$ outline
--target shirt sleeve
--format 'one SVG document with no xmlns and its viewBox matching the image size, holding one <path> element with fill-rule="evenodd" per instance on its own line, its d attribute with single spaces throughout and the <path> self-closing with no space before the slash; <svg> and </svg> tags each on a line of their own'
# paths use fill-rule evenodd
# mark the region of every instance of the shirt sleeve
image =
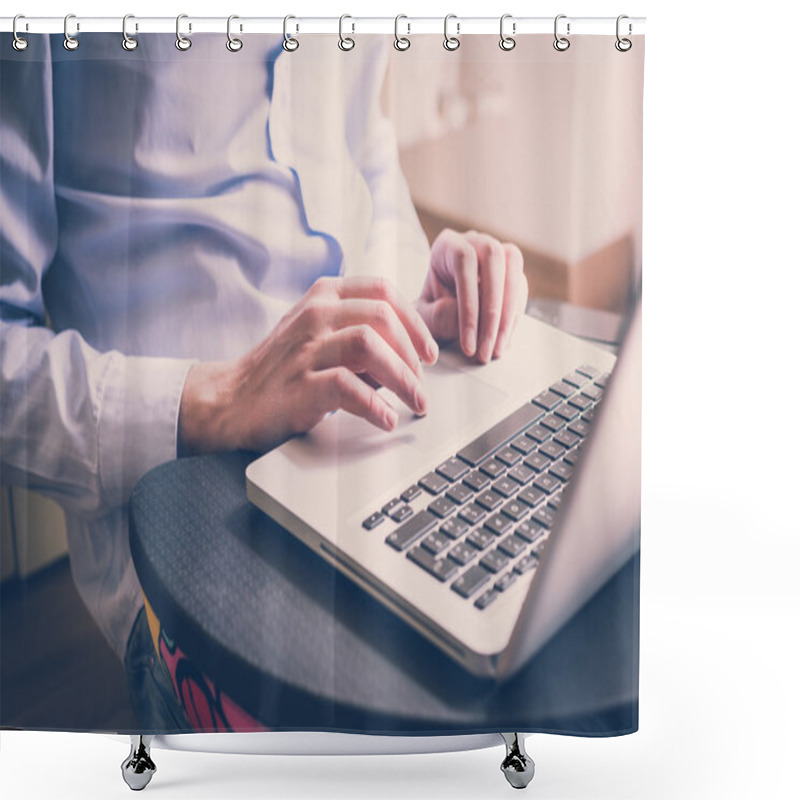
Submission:
<svg viewBox="0 0 800 800">
<path fill-rule="evenodd" d="M 0 71 L 0 379 L 0 478 L 3 482 L 24 485 L 50 495 L 69 510 L 93 517 L 127 501 L 135 482 L 152 467 L 176 456 L 177 426 L 181 392 L 191 360 L 126 356 L 116 351 L 102 353 L 90 346 L 78 330 L 51 331 L 48 327 L 42 284 L 58 247 L 58 224 L 54 189 L 52 73 L 48 37 L 41 37 L 42 52 L 15 53 L 9 46 Z"/>
<path fill-rule="evenodd" d="M 352 117 L 349 121 L 353 154 L 371 194 L 373 214 L 366 245 L 367 251 L 363 264 L 368 273 L 389 277 L 409 300 L 419 297 L 430 262 L 430 247 L 414 206 L 407 182 L 401 168 L 396 135 L 393 124 L 381 111 L 380 96 L 388 65 L 389 47 L 386 42 L 376 41 L 369 58 L 365 60 L 364 82 L 354 87 L 359 96 L 351 98 L 349 106 Z"/>
</svg>

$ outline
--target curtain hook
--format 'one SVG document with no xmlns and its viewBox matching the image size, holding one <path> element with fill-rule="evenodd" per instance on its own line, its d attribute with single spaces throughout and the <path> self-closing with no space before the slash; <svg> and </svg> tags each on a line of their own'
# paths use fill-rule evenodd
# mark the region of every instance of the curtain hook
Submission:
<svg viewBox="0 0 800 800">
<path fill-rule="evenodd" d="M 460 45 L 460 41 L 457 37 L 460 32 L 460 22 L 456 22 L 456 36 L 449 36 L 448 31 L 449 19 L 457 19 L 456 14 L 449 14 L 445 17 L 444 24 L 444 38 L 443 45 L 446 50 L 450 51 L 454 51 L 458 49 Z"/>
<path fill-rule="evenodd" d="M 283 33 L 284 38 L 283 45 L 285 51 L 292 52 L 298 49 L 300 43 L 298 38 L 291 36 L 288 32 L 288 20 L 297 18 L 291 15 L 284 16 Z M 299 25 L 297 25 L 295 29 L 299 31 Z"/>
<path fill-rule="evenodd" d="M 231 24 L 234 19 L 239 19 L 238 15 L 229 15 L 227 23 L 227 38 L 226 47 L 231 52 L 237 52 L 241 50 L 243 46 L 242 40 L 232 36 L 231 29 Z"/>
<path fill-rule="evenodd" d="M 180 29 L 180 24 L 182 19 L 188 18 L 188 14 L 179 14 L 176 19 L 176 40 L 175 44 L 176 48 L 182 51 L 188 50 L 192 45 L 191 39 L 182 35 Z M 189 29 L 191 32 L 191 23 Z"/>
<path fill-rule="evenodd" d="M 349 51 L 353 49 L 355 45 L 355 42 L 353 38 L 343 36 L 343 23 L 345 19 L 352 19 L 351 15 L 347 14 L 343 14 L 339 20 L 339 40 L 338 45 L 341 50 L 345 51 Z M 355 32 L 355 23 L 352 23 L 352 32 Z"/>
<path fill-rule="evenodd" d="M 68 24 L 70 19 L 76 18 L 76 14 L 66 14 L 64 21 L 64 38 L 63 47 L 69 51 L 75 51 L 79 46 L 79 42 L 77 38 L 70 35 L 68 31 Z M 79 30 L 79 24 L 76 29 Z"/>
<path fill-rule="evenodd" d="M 558 29 L 560 19 L 567 19 L 567 15 L 560 14 L 555 17 L 554 28 L 554 48 L 561 52 L 566 51 L 570 45 L 570 41 L 564 36 L 560 36 Z M 566 35 L 570 35 L 570 23 L 567 21 L 566 30 Z"/>
<path fill-rule="evenodd" d="M 515 39 L 511 36 L 507 36 L 504 31 L 505 20 L 513 18 L 511 14 L 503 14 L 500 20 L 500 37 L 499 46 L 502 50 L 507 51 L 513 50 L 516 44 Z M 516 33 L 516 23 L 512 21 L 512 33 Z"/>
<path fill-rule="evenodd" d="M 406 37 L 399 37 L 399 23 L 400 19 L 408 19 L 406 15 L 400 14 L 395 19 L 395 36 L 394 47 L 399 51 L 404 51 L 409 49 L 411 45 L 410 39 Z M 408 33 L 410 34 L 410 23 L 407 22 Z"/>
<path fill-rule="evenodd" d="M 15 50 L 19 52 L 26 50 L 29 44 L 28 40 L 22 37 L 20 37 L 17 31 L 17 24 L 19 19 L 25 19 L 25 15 L 19 14 L 14 17 L 12 26 L 13 38 L 12 45 Z M 27 30 L 27 23 L 26 28 Z"/>
<path fill-rule="evenodd" d="M 139 41 L 134 37 L 130 37 L 127 32 L 127 21 L 130 19 L 135 19 L 134 15 L 130 14 L 126 14 L 123 18 L 122 27 L 122 33 L 123 37 L 122 42 L 122 47 L 127 51 L 133 51 L 138 47 Z"/>
<path fill-rule="evenodd" d="M 622 52 L 626 52 L 631 49 L 632 43 L 630 39 L 626 38 L 621 38 L 620 33 L 620 24 L 623 19 L 629 19 L 628 15 L 621 15 L 617 17 L 616 26 L 616 39 L 615 46 L 618 51 Z M 629 22 L 628 27 L 628 34 L 632 34 L 632 26 Z"/>
</svg>

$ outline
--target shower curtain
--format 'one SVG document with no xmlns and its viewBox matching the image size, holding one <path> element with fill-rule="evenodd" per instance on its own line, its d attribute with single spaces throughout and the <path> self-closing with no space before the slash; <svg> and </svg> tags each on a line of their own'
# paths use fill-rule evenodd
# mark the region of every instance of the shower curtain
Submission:
<svg viewBox="0 0 800 800">
<path fill-rule="evenodd" d="M 616 35 L 467 35 L 312 34 L 182 33 L 175 34 L 91 33 L 0 35 L 0 428 L 2 500 L 1 727 L 48 730 L 144 732 L 314 730 L 420 735 L 514 730 L 593 735 L 622 735 L 638 728 L 638 476 L 620 466 L 594 426 L 612 429 L 612 408 L 636 407 L 637 371 L 616 382 L 615 356 L 636 366 L 635 323 L 640 305 L 643 36 L 627 47 Z M 636 510 L 633 523 L 587 502 L 598 474 Z M 602 553 L 573 581 L 564 560 L 595 549 Z M 530 379 L 546 381 L 514 405 L 511 384 Z M 600 540 L 617 526 L 625 543 L 611 558 Z M 500 650 L 477 640 L 504 625 L 511 632 Z M 638 453 L 639 420 L 632 416 L 622 438 Z M 597 526 L 560 521 L 564 507 Z M 528 602 L 540 577 L 542 617 Z M 460 620 L 439 620 L 436 609 L 452 607 Z"/>
</svg>

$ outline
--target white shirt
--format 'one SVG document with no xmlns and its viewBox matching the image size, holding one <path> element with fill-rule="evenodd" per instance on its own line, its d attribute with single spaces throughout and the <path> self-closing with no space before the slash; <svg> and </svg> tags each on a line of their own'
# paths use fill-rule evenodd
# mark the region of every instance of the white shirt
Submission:
<svg viewBox="0 0 800 800">
<path fill-rule="evenodd" d="M 430 252 L 400 169 L 392 126 L 380 112 L 379 98 L 391 37 L 363 36 L 353 52 L 341 53 L 333 36 L 305 37 L 296 53 L 284 52 L 276 35 L 247 36 L 242 52 L 228 53 L 224 36 L 199 35 L 186 53 L 176 50 L 172 34 L 147 34 L 133 53 L 123 50 L 118 34 L 86 34 L 74 53 L 61 47 L 61 36 L 29 36 L 30 48 L 17 54 L 5 33 L 0 39 L 0 445 L 2 480 L 48 493 L 65 507 L 73 578 L 86 605 L 120 659 L 143 598 L 129 552 L 127 502 L 134 484 L 152 467 L 176 457 L 177 418 L 184 378 L 193 360 L 238 357 L 265 336 L 320 275 L 383 273 L 412 298 L 420 291 Z"/>
</svg>

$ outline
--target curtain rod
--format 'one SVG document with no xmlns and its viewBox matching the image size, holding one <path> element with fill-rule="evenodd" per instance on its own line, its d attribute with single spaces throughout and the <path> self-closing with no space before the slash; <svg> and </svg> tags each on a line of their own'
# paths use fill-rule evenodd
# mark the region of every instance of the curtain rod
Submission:
<svg viewBox="0 0 800 800">
<path fill-rule="evenodd" d="M 571 17 L 559 14 L 559 31 L 573 35 L 616 35 L 618 18 Z M 448 28 L 450 35 L 500 33 L 500 15 L 496 17 L 450 17 Z M 341 24 L 343 33 L 376 33 L 395 34 L 395 17 L 357 17 L 348 15 Z M 324 33 L 340 33 L 340 21 L 338 17 L 316 17 L 292 16 L 288 28 L 290 35 Z M 122 17 L 86 17 L 70 14 L 69 31 L 71 35 L 92 32 L 122 32 Z M 554 32 L 555 17 L 520 17 L 506 16 L 504 30 L 507 35 L 518 35 Z M 283 33 L 285 17 L 236 17 L 232 29 L 237 33 Z M 401 17 L 397 22 L 399 35 L 430 34 L 444 34 L 444 17 Z M 228 29 L 228 17 L 198 17 L 187 15 L 181 19 L 181 29 L 184 34 L 209 33 L 226 33 Z M 48 17 L 22 16 L 17 21 L 17 33 L 63 33 L 65 25 L 64 17 Z M 139 17 L 131 16 L 127 23 L 128 34 L 176 31 L 176 17 Z M 628 17 L 622 21 L 622 33 L 626 36 L 644 34 L 645 17 Z M 0 17 L 0 32 L 9 32 L 13 30 L 14 17 Z"/>
</svg>

